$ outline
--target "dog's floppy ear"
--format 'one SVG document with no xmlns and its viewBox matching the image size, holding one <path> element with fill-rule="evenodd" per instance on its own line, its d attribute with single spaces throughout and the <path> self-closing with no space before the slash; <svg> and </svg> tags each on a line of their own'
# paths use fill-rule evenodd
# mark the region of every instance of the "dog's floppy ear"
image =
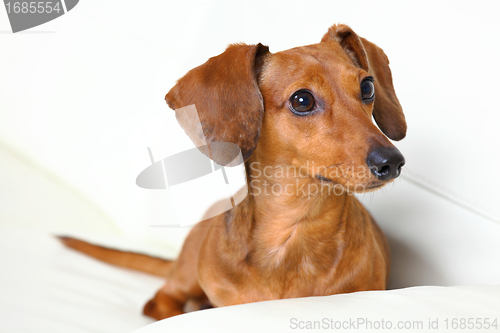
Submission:
<svg viewBox="0 0 500 333">
<path fill-rule="evenodd" d="M 221 54 L 211 58 L 205 63 L 189 71 L 168 93 L 165 98 L 168 104 L 173 110 L 195 104 L 206 141 L 210 146 L 210 142 L 229 142 L 237 144 L 241 149 L 244 160 L 248 159 L 256 147 L 260 134 L 264 109 L 262 96 L 258 86 L 258 78 L 264 62 L 265 57 L 269 52 L 268 47 L 261 44 L 255 45 L 236 44 L 230 46 Z M 178 118 L 181 125 L 187 133 L 193 140 L 200 133 L 193 133 L 192 126 L 185 124 Z"/>
<path fill-rule="evenodd" d="M 322 37 L 322 42 L 335 41 L 341 45 L 357 67 L 361 68 L 367 71 L 374 77 L 375 93 L 373 116 L 378 125 L 384 134 L 391 139 L 397 141 L 405 138 L 407 126 L 402 108 L 396 96 L 393 85 L 391 72 L 389 66 L 389 60 L 381 48 L 363 38 L 358 37 L 349 26 L 340 24 L 332 26 L 326 34 Z"/>
</svg>

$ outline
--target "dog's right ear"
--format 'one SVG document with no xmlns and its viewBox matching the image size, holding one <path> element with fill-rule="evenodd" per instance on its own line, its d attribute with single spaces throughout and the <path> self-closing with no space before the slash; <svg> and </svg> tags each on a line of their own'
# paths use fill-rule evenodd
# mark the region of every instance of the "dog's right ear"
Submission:
<svg viewBox="0 0 500 333">
<path fill-rule="evenodd" d="M 349 26 L 342 24 L 333 25 L 323 37 L 321 41 L 324 42 L 334 41 L 339 43 L 357 67 L 362 68 L 370 73 L 374 77 L 375 93 L 373 116 L 382 132 L 391 139 L 398 141 L 405 137 L 407 128 L 404 113 L 394 90 L 391 71 L 389 67 L 389 61 L 382 49 L 365 39 L 359 37 Z"/>
<path fill-rule="evenodd" d="M 208 144 L 212 142 L 229 142 L 237 144 L 241 149 L 244 161 L 250 157 L 257 145 L 259 139 L 264 110 L 263 99 L 258 86 L 258 79 L 266 58 L 269 53 L 268 47 L 261 44 L 255 45 L 236 44 L 230 46 L 221 54 L 211 58 L 205 63 L 189 71 L 168 93 L 165 98 L 170 108 L 176 109 L 195 104 L 205 139 Z M 200 133 L 192 128 L 199 128 L 183 120 L 176 111 L 177 120 L 196 145 Z"/>
</svg>

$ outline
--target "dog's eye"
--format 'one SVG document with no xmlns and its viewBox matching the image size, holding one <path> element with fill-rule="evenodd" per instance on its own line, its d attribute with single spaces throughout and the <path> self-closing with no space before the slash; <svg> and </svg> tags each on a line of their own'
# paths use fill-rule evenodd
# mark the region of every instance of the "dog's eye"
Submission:
<svg viewBox="0 0 500 333">
<path fill-rule="evenodd" d="M 291 108 L 294 113 L 305 113 L 312 110 L 314 108 L 315 102 L 313 95 L 308 91 L 306 90 L 301 90 L 296 92 L 291 96 L 290 101 Z"/>
<path fill-rule="evenodd" d="M 372 77 L 367 77 L 362 81 L 360 86 L 361 94 L 362 101 L 366 104 L 372 102 L 375 96 L 375 89 Z"/>
</svg>

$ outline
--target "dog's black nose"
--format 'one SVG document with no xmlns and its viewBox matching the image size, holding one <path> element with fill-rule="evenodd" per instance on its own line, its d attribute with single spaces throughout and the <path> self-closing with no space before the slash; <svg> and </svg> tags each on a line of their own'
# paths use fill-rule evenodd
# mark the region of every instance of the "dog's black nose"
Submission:
<svg viewBox="0 0 500 333">
<path fill-rule="evenodd" d="M 387 181 L 395 178 L 399 176 L 401 172 L 401 168 L 405 165 L 405 160 L 401 152 L 397 148 L 393 147 L 381 147 L 383 148 L 378 148 L 370 152 L 368 156 L 366 161 L 372 173 L 380 180 Z"/>
</svg>

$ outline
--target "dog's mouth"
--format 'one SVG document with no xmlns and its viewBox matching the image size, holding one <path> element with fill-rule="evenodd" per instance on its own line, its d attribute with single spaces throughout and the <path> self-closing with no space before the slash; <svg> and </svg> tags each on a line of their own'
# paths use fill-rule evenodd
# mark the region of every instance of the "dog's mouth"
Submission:
<svg viewBox="0 0 500 333">
<path fill-rule="evenodd" d="M 367 190 L 374 190 L 378 188 L 382 187 L 386 184 L 384 183 L 374 183 L 376 184 L 371 184 L 365 188 L 367 188 Z"/>
<path fill-rule="evenodd" d="M 316 175 L 316 178 L 322 181 L 326 182 L 335 183 L 334 181 L 328 178 L 321 175 Z"/>
<path fill-rule="evenodd" d="M 384 186 L 388 182 L 373 181 L 367 184 L 359 183 L 350 183 L 348 180 L 346 184 L 341 183 L 329 178 L 319 174 L 314 177 L 322 182 L 330 184 L 333 186 L 340 186 L 346 190 L 347 192 L 358 193 L 368 192 L 373 191 Z"/>
</svg>

